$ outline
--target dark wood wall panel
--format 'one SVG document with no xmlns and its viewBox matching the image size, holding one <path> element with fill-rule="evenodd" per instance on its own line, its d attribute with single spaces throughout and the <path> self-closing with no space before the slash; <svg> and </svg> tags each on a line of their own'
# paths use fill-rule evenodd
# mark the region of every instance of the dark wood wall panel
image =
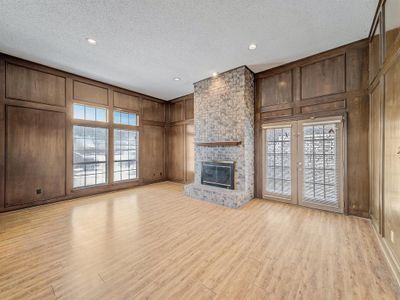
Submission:
<svg viewBox="0 0 400 300">
<path fill-rule="evenodd" d="M 166 179 L 165 165 L 166 161 L 166 102 L 152 97 L 117 87 L 9 56 L 0 54 L 0 212 L 36 205 L 125 188 Z M 72 129 L 74 124 L 98 127 L 107 127 L 110 133 L 116 128 L 129 128 L 122 125 L 116 125 L 111 122 L 104 123 L 92 121 L 73 119 L 73 102 L 82 102 L 107 108 L 110 114 L 116 109 L 124 109 L 137 112 L 140 122 L 135 129 L 139 131 L 139 178 L 121 182 L 113 182 L 113 135 L 110 134 L 108 151 L 109 161 L 107 169 L 109 175 L 107 184 L 73 189 L 73 140 Z"/>
<path fill-rule="evenodd" d="M 354 47 L 356 48 L 351 48 L 346 51 L 346 87 L 347 91 L 359 91 L 367 88 L 368 86 L 369 75 L 368 74 L 368 47 Z"/>
<path fill-rule="evenodd" d="M 168 128 L 168 156 L 167 165 L 168 179 L 176 181 L 183 182 L 185 178 L 185 143 L 184 145 L 185 139 L 184 135 L 185 133 L 185 125 L 175 125 Z"/>
<path fill-rule="evenodd" d="M 143 166 L 141 169 L 141 176 L 146 182 L 152 181 L 159 180 L 165 177 L 165 149 L 164 151 L 165 143 L 165 127 L 161 126 L 144 125 L 142 130 L 141 137 L 141 145 L 143 156 L 140 161 Z"/>
<path fill-rule="evenodd" d="M 293 114 L 293 109 L 291 108 L 287 108 L 289 109 L 277 110 L 264 112 L 261 114 L 261 118 L 264 119 L 269 119 L 283 117 L 292 116 Z"/>
<path fill-rule="evenodd" d="M 73 99 L 78 100 L 95 103 L 97 104 L 108 105 L 108 90 L 109 89 L 98 86 L 91 84 L 84 83 L 79 81 L 74 81 L 73 84 Z"/>
<path fill-rule="evenodd" d="M 259 94 L 261 98 L 261 106 L 270 106 L 274 105 L 287 103 L 292 102 L 292 70 L 275 75 L 261 79 L 258 84 Z"/>
<path fill-rule="evenodd" d="M 345 58 L 344 54 L 339 56 L 323 60 L 318 62 L 303 66 L 301 69 L 301 90 L 302 99 L 306 99 L 345 92 Z"/>
<path fill-rule="evenodd" d="M 369 95 L 364 95 L 359 97 L 348 98 L 347 102 L 348 108 L 347 137 L 348 141 L 347 150 L 347 173 L 348 180 L 347 184 L 348 188 L 348 213 L 365 217 L 369 217 L 369 175 L 368 177 L 369 168 L 368 164 L 369 158 L 368 150 L 369 120 Z"/>
<path fill-rule="evenodd" d="M 321 103 L 309 105 L 305 105 L 300 108 L 301 113 L 306 114 L 315 113 L 325 111 L 333 112 L 338 110 L 341 111 L 345 109 L 346 107 L 346 102 L 345 100 L 342 100 L 338 101 L 324 103 Z"/>
<path fill-rule="evenodd" d="M 59 106 L 65 106 L 66 99 L 65 88 L 66 83 L 65 78 L 58 76 L 9 63 L 6 63 L 6 97 L 8 98 L 29 101 Z"/>
<path fill-rule="evenodd" d="M 7 138 L 6 191 L 6 205 L 11 206 L 23 204 L 65 196 L 65 114 L 63 113 L 9 106 L 7 109 Z"/>
<path fill-rule="evenodd" d="M 185 100 L 185 120 L 189 120 L 194 119 L 194 100 L 193 93 L 190 97 Z"/>
<path fill-rule="evenodd" d="M 400 2 L 396 0 L 379 1 L 369 36 L 369 55 L 370 69 L 369 73 L 370 109 L 370 139 L 369 143 L 370 155 L 370 179 L 371 183 L 370 202 L 370 213 L 374 227 L 379 235 L 382 247 L 398 281 L 400 283 L 400 240 L 400 139 L 400 28 Z"/>
<path fill-rule="evenodd" d="M 165 122 L 166 120 L 166 104 L 148 100 L 143 99 L 142 102 L 142 119 L 144 120 L 160 122 Z"/>
<path fill-rule="evenodd" d="M 400 56 L 397 56 L 395 63 L 390 67 L 385 75 L 385 93 L 384 136 L 385 140 L 384 145 L 384 178 L 383 195 L 385 211 L 385 232 L 387 241 L 394 252 L 397 258 L 400 258 L 400 243 L 397 242 L 400 240 Z"/>
<path fill-rule="evenodd" d="M 194 94 L 190 94 L 172 100 L 168 105 L 169 114 L 168 119 L 168 124 L 169 128 L 167 136 L 168 142 L 168 160 L 167 167 L 168 179 L 174 181 L 188 183 L 192 182 L 194 179 L 194 112 Z"/>
<path fill-rule="evenodd" d="M 177 101 L 179 102 L 174 102 L 170 104 L 169 109 L 169 121 L 172 122 L 182 121 L 185 120 L 185 102 L 183 101 Z"/>
<path fill-rule="evenodd" d="M 374 79 L 375 79 L 378 72 L 381 66 L 381 47 L 382 43 L 381 34 L 381 17 L 379 17 L 375 26 L 373 36 L 371 37 L 371 41 L 369 45 L 369 80 L 371 84 Z"/>
<path fill-rule="evenodd" d="M 261 128 L 263 124 L 281 121 L 297 120 L 327 116 L 347 116 L 347 181 L 346 186 L 350 186 L 345 196 L 346 213 L 362 216 L 368 216 L 369 202 L 368 155 L 368 113 L 369 109 L 368 92 L 368 40 L 363 40 L 312 56 L 263 72 L 256 74 L 255 125 L 255 184 L 255 193 L 257 197 L 262 197 L 262 161 Z"/>
<path fill-rule="evenodd" d="M 195 133 L 193 124 L 188 124 L 186 125 L 185 126 L 185 157 L 186 161 L 185 168 L 185 174 L 186 178 L 185 179 L 186 183 L 189 183 L 194 181 L 194 167 L 195 163 L 194 156 L 194 139 Z"/>
<path fill-rule="evenodd" d="M 140 99 L 139 97 L 126 94 L 114 91 L 113 94 L 114 107 L 140 112 Z"/>
</svg>

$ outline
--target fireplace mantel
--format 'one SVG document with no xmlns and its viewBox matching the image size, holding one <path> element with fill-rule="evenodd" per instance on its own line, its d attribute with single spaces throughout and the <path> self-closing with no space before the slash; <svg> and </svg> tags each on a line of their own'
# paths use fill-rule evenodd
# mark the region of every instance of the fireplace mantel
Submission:
<svg viewBox="0 0 400 300">
<path fill-rule="evenodd" d="M 242 142 L 240 141 L 221 141 L 219 142 L 200 142 L 194 143 L 198 146 L 211 147 L 224 147 L 233 146 L 237 146 L 241 145 Z"/>
</svg>

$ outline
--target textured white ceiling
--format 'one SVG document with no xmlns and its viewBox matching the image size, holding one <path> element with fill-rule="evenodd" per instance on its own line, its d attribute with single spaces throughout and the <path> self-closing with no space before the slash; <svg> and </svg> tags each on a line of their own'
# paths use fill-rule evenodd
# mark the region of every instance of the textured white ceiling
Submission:
<svg viewBox="0 0 400 300">
<path fill-rule="evenodd" d="M 0 52 L 13 55 L 167 100 L 192 92 L 192 83 L 208 77 L 215 71 L 220 72 L 242 65 L 247 65 L 256 72 L 367 37 L 378 0 L 134 0 L 64 0 L 0 0 Z M 92 37 L 97 40 L 97 46 L 91 46 L 86 42 L 85 37 Z M 256 51 L 248 51 L 249 43 L 257 43 Z M 181 77 L 182 81 L 174 81 L 173 77 Z"/>
</svg>

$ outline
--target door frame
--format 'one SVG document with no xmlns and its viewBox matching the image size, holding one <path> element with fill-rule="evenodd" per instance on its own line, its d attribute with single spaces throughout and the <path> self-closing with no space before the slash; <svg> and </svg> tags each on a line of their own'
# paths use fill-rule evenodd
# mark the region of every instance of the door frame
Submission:
<svg viewBox="0 0 400 300">
<path fill-rule="evenodd" d="M 263 199 L 278 201 L 293 204 L 303 205 L 302 206 L 340 213 L 346 213 L 347 205 L 347 121 L 346 114 L 340 114 L 300 119 L 296 118 L 262 124 L 261 128 L 262 132 L 261 136 L 262 144 L 262 195 Z M 304 174 L 302 166 L 304 160 L 302 147 L 303 143 L 302 138 L 302 129 L 303 124 L 327 123 L 330 122 L 339 122 L 341 126 L 339 125 L 341 138 L 340 137 L 339 153 L 341 162 L 339 175 L 340 181 L 339 206 L 338 208 L 322 205 L 313 204 L 301 202 L 301 193 L 303 189 L 303 178 Z M 291 151 L 292 195 L 290 199 L 271 194 L 266 192 L 266 188 L 267 178 L 266 174 L 267 170 L 266 165 L 266 129 L 279 128 L 281 127 L 291 127 Z"/>
<path fill-rule="evenodd" d="M 347 156 L 345 138 L 345 119 L 341 116 L 335 116 L 333 117 L 324 117 L 311 119 L 301 120 L 298 121 L 298 149 L 297 158 L 299 163 L 298 174 L 298 204 L 302 206 L 320 209 L 327 211 L 331 211 L 340 213 L 344 213 L 345 201 L 345 190 L 346 156 Z M 340 135 L 338 141 L 339 145 L 337 146 L 338 152 L 336 156 L 339 161 L 339 176 L 338 174 L 339 182 L 339 207 L 337 208 L 326 205 L 309 203 L 303 200 L 303 196 L 304 160 L 303 144 L 304 142 L 302 132 L 303 126 L 307 125 L 328 124 L 331 123 L 339 123 L 338 129 Z"/>
<path fill-rule="evenodd" d="M 297 146 L 298 146 L 296 141 L 297 137 L 297 122 L 293 121 L 284 121 L 282 122 L 277 122 L 265 124 L 262 125 L 262 189 L 262 195 L 264 199 L 267 199 L 284 202 L 286 203 L 297 204 L 297 165 L 296 160 Z M 268 193 L 266 189 L 267 183 L 267 178 L 266 171 L 267 173 L 266 162 L 266 133 L 267 129 L 280 128 L 287 128 L 291 128 L 291 159 L 290 157 L 291 165 L 291 198 L 286 198 L 272 193 Z"/>
</svg>

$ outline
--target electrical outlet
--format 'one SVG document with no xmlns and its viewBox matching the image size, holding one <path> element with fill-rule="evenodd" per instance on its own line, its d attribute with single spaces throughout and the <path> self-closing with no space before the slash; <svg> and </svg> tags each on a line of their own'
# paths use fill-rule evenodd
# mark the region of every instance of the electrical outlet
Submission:
<svg viewBox="0 0 400 300">
<path fill-rule="evenodd" d="M 42 190 L 40 189 L 36 189 L 36 194 L 38 195 L 42 193 Z"/>
<path fill-rule="evenodd" d="M 390 238 L 392 243 L 394 243 L 394 233 L 392 229 L 390 232 Z"/>
</svg>

